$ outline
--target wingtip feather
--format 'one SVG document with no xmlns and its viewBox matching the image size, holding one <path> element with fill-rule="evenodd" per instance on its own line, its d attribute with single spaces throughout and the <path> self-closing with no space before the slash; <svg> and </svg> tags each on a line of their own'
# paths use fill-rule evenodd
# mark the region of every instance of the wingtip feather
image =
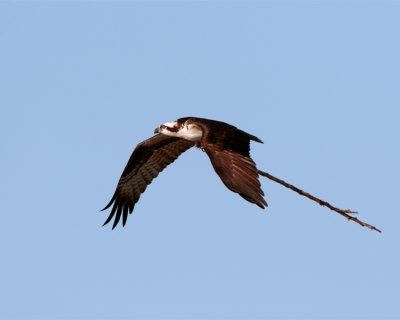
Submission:
<svg viewBox="0 0 400 320">
<path fill-rule="evenodd" d="M 117 203 L 114 203 L 114 205 L 108 217 L 104 223 L 103 226 L 104 226 L 110 222 L 114 216 L 118 206 Z"/>
<path fill-rule="evenodd" d="M 123 205 L 124 207 L 123 203 L 119 202 L 117 211 L 116 212 L 115 218 L 112 229 L 113 230 L 118 224 L 122 215 Z"/>
<path fill-rule="evenodd" d="M 115 192 L 112 198 L 108 204 L 102 209 L 101 208 L 100 212 L 103 211 L 104 211 L 110 207 L 113 203 L 116 197 L 116 193 Z"/>
</svg>

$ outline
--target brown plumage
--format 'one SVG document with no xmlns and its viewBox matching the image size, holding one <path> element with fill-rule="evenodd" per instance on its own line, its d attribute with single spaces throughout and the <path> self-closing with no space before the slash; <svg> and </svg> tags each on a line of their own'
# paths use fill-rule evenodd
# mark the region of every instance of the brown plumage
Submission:
<svg viewBox="0 0 400 320">
<path fill-rule="evenodd" d="M 245 199 L 264 209 L 267 205 L 258 177 L 258 171 L 254 162 L 250 156 L 250 140 L 262 143 L 260 139 L 224 122 L 199 118 L 189 117 L 179 119 L 174 122 L 165 124 L 156 129 L 157 135 L 139 144 L 133 152 L 122 174 L 115 192 L 111 200 L 103 210 L 113 206 L 111 212 L 104 225 L 110 222 L 115 215 L 113 226 L 114 229 L 122 217 L 122 224 L 125 225 L 129 213 L 133 211 L 135 205 L 146 188 L 162 170 L 176 159 L 185 151 L 195 145 L 207 153 L 216 172 L 226 186 L 232 191 L 237 193 Z"/>
<path fill-rule="evenodd" d="M 262 208 L 267 206 L 258 176 L 258 170 L 254 162 L 250 156 L 250 140 L 262 143 L 260 139 L 224 122 L 212 120 L 195 118 L 184 118 L 184 120 L 194 123 L 203 129 L 203 135 L 200 141 L 200 147 L 206 152 L 209 157 L 214 169 L 225 185 L 232 191 L 237 193 L 248 201 L 256 204 Z"/>
<path fill-rule="evenodd" d="M 121 176 L 114 194 L 111 200 L 103 210 L 107 209 L 114 203 L 110 214 L 104 225 L 110 222 L 115 215 L 113 226 L 114 229 L 122 216 L 122 224 L 125 225 L 129 213 L 132 213 L 135 205 L 138 201 L 141 195 L 152 181 L 163 169 L 179 157 L 179 155 L 194 145 L 194 143 L 183 139 L 166 136 L 161 134 L 158 134 L 140 143 L 133 152 Z"/>
</svg>

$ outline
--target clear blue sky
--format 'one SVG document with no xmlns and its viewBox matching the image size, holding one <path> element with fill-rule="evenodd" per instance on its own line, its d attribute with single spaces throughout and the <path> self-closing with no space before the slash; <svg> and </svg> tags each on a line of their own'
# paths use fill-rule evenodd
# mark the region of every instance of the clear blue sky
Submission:
<svg viewBox="0 0 400 320">
<path fill-rule="evenodd" d="M 400 318 L 400 225 L 399 198 L 400 128 L 400 1 L 277 2 L 205 1 L 148 2 L 74 1 L 42 2 L 2 1 L 0 5 L 0 52 L 1 228 L 0 319 L 164 319 L 256 319 L 291 318 L 368 319 Z M 266 179 L 261 180 L 269 206 L 265 212 L 226 189 L 213 171 L 206 154 L 192 149 L 164 171 L 145 192 L 125 228 L 100 227 L 108 214 L 98 212 L 110 200 L 119 177 L 135 145 L 151 135 L 158 124 L 190 115 L 227 121 L 263 139 L 265 144 L 252 144 L 252 155 L 259 167 L 339 206 L 360 211 L 360 218 L 383 229 L 382 235 L 366 229 Z"/>
</svg>

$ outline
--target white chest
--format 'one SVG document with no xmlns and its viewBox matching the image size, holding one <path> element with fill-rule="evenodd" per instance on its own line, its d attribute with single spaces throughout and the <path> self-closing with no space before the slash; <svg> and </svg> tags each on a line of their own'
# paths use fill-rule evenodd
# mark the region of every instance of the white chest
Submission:
<svg viewBox="0 0 400 320">
<path fill-rule="evenodd" d="M 190 141 L 200 141 L 202 137 L 203 132 L 202 131 L 198 126 L 191 124 L 187 124 L 189 125 L 184 125 L 176 134 L 176 136 Z"/>
</svg>

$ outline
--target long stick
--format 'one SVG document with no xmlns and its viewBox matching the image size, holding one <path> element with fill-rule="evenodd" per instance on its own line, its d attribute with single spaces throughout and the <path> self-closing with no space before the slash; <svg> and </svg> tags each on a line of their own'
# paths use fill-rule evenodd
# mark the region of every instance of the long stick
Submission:
<svg viewBox="0 0 400 320">
<path fill-rule="evenodd" d="M 259 174 L 288 188 L 296 192 L 301 195 L 306 197 L 316 202 L 322 206 L 325 206 L 334 211 L 338 213 L 349 220 L 353 221 L 364 227 L 377 231 L 377 232 L 381 232 L 381 230 L 354 217 L 348 214 L 356 214 L 357 212 L 349 210 L 351 209 L 343 210 L 335 207 L 329 203 L 314 196 L 288 183 L 278 178 L 273 176 L 266 172 L 258 170 Z"/>
</svg>

